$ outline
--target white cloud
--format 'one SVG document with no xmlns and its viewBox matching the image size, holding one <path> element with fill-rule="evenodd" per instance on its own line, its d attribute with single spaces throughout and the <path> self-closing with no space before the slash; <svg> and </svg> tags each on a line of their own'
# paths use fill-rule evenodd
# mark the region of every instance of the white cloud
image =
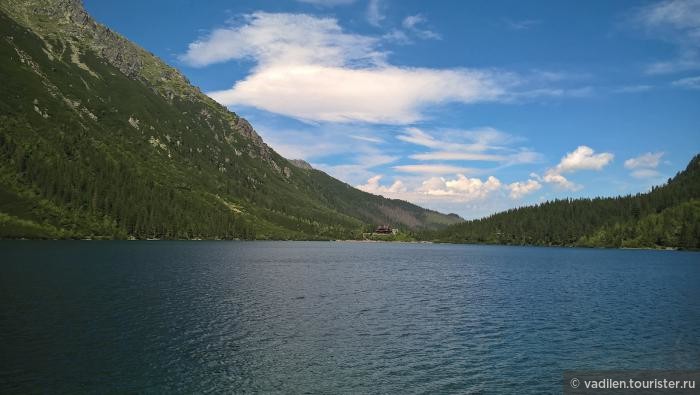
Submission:
<svg viewBox="0 0 700 395">
<path fill-rule="evenodd" d="M 366 184 L 356 186 L 357 188 L 370 193 L 379 194 L 386 197 L 401 199 L 418 203 L 433 201 L 464 202 L 470 202 L 483 200 L 493 194 L 499 192 L 502 188 L 502 183 L 497 178 L 490 176 L 484 180 L 477 178 L 469 178 L 459 173 L 454 179 L 447 179 L 439 177 L 432 177 L 421 182 L 419 186 L 410 189 L 402 180 L 395 180 L 390 186 L 383 186 L 379 183 L 382 177 L 378 175 L 369 179 Z"/>
<path fill-rule="evenodd" d="M 401 180 L 397 180 L 389 186 L 383 186 L 379 183 L 383 175 L 376 175 L 368 179 L 366 184 L 362 185 L 358 185 L 355 187 L 366 192 L 386 196 L 390 196 L 403 193 L 407 191 L 405 186 Z"/>
<path fill-rule="evenodd" d="M 582 170 L 600 170 L 612 161 L 614 155 L 610 153 L 605 153 L 595 154 L 592 148 L 585 146 L 580 146 L 575 150 L 565 155 L 555 169 L 559 173 L 564 173 Z"/>
<path fill-rule="evenodd" d="M 665 152 L 659 152 L 653 153 L 649 152 L 636 157 L 628 159 L 624 162 L 624 167 L 633 171 L 629 174 L 633 177 L 641 179 L 648 178 L 654 178 L 660 176 L 660 173 L 656 170 L 664 153 Z"/>
<path fill-rule="evenodd" d="M 674 59 L 656 62 L 647 67 L 647 74 L 661 74 L 672 73 L 700 68 L 700 0 L 665 0 L 641 8 L 635 16 L 634 20 L 639 23 L 649 32 L 660 38 L 674 43 L 679 49 L 679 55 Z"/>
<path fill-rule="evenodd" d="M 524 182 L 515 182 L 508 185 L 507 184 L 507 188 L 510 192 L 510 197 L 513 199 L 519 199 L 524 196 L 534 192 L 541 189 L 542 185 L 538 181 L 530 179 Z"/>
<path fill-rule="evenodd" d="M 380 26 L 381 22 L 385 19 L 385 17 L 382 12 L 380 0 L 369 0 L 366 15 L 368 23 L 376 27 Z"/>
<path fill-rule="evenodd" d="M 278 14 L 255 12 L 239 19 L 237 24 L 214 30 L 209 35 L 190 44 L 187 52 L 179 58 L 189 66 L 200 67 L 236 59 L 252 60 L 255 64 L 249 75 L 229 89 L 207 92 L 211 97 L 225 105 L 250 106 L 306 121 L 405 124 L 424 119 L 423 111 L 431 106 L 452 102 L 469 104 L 481 102 L 510 101 L 525 93 L 508 93 L 511 89 L 522 84 L 522 79 L 514 74 L 500 71 L 457 68 L 453 69 L 441 69 L 398 67 L 387 63 L 388 52 L 379 49 L 381 39 L 362 35 L 345 33 L 334 18 L 324 18 L 302 14 Z"/>
<path fill-rule="evenodd" d="M 190 66 L 200 67 L 235 59 L 252 59 L 260 66 L 275 65 L 302 65 L 341 66 L 376 65 L 382 63 L 384 55 L 376 50 L 377 40 L 371 37 L 344 33 L 334 18 L 321 18 L 304 14 L 293 14 L 257 12 L 243 16 L 240 26 L 216 29 L 207 36 L 190 44 L 186 53 L 179 58 Z"/>
<path fill-rule="evenodd" d="M 409 127 L 405 129 L 405 133 L 401 135 L 397 136 L 397 139 L 414 144 L 423 146 L 431 148 L 439 148 L 442 144 L 430 135 L 424 132 L 420 129 L 415 127 Z"/>
<path fill-rule="evenodd" d="M 555 173 L 548 170 L 542 178 L 543 182 L 554 184 L 563 189 L 574 191 L 580 190 L 583 187 L 570 181 L 565 177 L 560 174 Z"/>
<path fill-rule="evenodd" d="M 661 157 L 664 155 L 664 152 L 659 152 L 653 153 L 649 152 L 633 158 L 627 159 L 624 163 L 624 167 L 628 169 L 651 168 L 657 168 L 660 162 Z"/>
<path fill-rule="evenodd" d="M 691 89 L 695 90 L 700 89 L 700 76 L 695 76 L 697 77 L 693 77 L 683 78 L 672 82 L 673 87 L 674 86 L 679 87 L 687 89 Z"/>
<path fill-rule="evenodd" d="M 460 203 L 475 202 L 482 202 L 497 196 L 502 196 L 504 192 L 508 192 L 511 199 L 519 199 L 540 189 L 542 185 L 535 180 L 530 180 L 508 184 L 503 184 L 498 178 L 491 176 L 484 179 L 474 177 L 470 178 L 462 174 L 457 174 L 454 178 L 436 177 L 431 177 L 415 183 L 408 183 L 401 180 L 394 180 L 393 184 L 385 185 L 380 183 L 382 176 L 377 174 L 368 179 L 366 183 L 355 187 L 366 192 L 377 194 L 387 197 L 405 200 L 420 204 L 440 202 Z"/>
<path fill-rule="evenodd" d="M 592 148 L 585 146 L 579 146 L 572 152 L 566 154 L 561 160 L 557 166 L 546 170 L 544 175 L 541 181 L 554 184 L 564 189 L 574 190 L 578 190 L 583 187 L 568 180 L 563 174 L 570 173 L 582 170 L 594 170 L 599 171 L 613 160 L 614 155 L 610 153 L 605 153 L 595 154 Z"/>
<path fill-rule="evenodd" d="M 444 188 L 441 184 L 436 190 L 435 185 L 430 185 L 430 188 L 426 190 L 426 194 L 448 195 L 455 194 L 469 200 L 476 199 L 483 199 L 492 192 L 499 190 L 501 186 L 501 182 L 497 178 L 490 176 L 484 181 L 478 178 L 468 178 L 460 173 L 455 180 L 446 180 L 440 179 L 444 184 Z"/>
<path fill-rule="evenodd" d="M 497 100 L 505 93 L 497 78 L 487 72 L 464 70 L 447 70 L 413 69 L 390 67 L 359 69 L 313 65 L 286 65 L 265 67 L 243 80 L 236 83 L 232 89 L 208 93 L 212 98 L 225 105 L 249 105 L 272 112 L 304 120 L 335 122 L 345 122 L 358 121 L 376 123 L 399 124 L 412 123 L 423 118 L 421 110 L 426 105 L 453 101 L 465 103 L 471 103 Z"/>
</svg>

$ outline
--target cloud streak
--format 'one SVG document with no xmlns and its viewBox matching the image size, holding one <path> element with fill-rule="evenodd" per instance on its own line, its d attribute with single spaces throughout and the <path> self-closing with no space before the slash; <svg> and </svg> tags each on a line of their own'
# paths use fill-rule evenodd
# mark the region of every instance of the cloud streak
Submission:
<svg viewBox="0 0 700 395">
<path fill-rule="evenodd" d="M 650 74 L 667 74 L 696 69 L 700 69 L 700 0 L 666 0 L 657 3 L 651 4 L 640 9 L 633 18 L 641 26 L 656 37 L 674 43 L 678 48 L 678 56 L 674 59 L 659 61 L 653 63 L 648 66 L 646 72 Z"/>
</svg>

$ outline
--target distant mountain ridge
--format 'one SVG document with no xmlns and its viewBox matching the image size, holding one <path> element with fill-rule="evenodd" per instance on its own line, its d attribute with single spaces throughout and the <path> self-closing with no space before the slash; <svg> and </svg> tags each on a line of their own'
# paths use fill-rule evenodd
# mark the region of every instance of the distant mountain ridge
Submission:
<svg viewBox="0 0 700 395">
<path fill-rule="evenodd" d="M 356 238 L 376 224 L 388 223 L 405 231 L 435 230 L 462 220 L 408 203 L 362 192 L 302 163 L 285 159 L 264 143 L 251 124 L 203 94 L 175 69 L 108 28 L 95 22 L 77 0 L 2 0 L 0 8 L 0 237 L 49 238 L 193 238 L 312 239 Z"/>
<path fill-rule="evenodd" d="M 492 215 L 482 219 L 463 222 L 435 232 L 427 232 L 422 237 L 442 242 L 533 245 L 646 248 L 673 248 L 700 249 L 700 155 L 696 155 L 683 170 L 664 185 L 652 188 L 648 193 L 609 198 L 555 200 L 533 206 L 514 209 Z"/>
</svg>

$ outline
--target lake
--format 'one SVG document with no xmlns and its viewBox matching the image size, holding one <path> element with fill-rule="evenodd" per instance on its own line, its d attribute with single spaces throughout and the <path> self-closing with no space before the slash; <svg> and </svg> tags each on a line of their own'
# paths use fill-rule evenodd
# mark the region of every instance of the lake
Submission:
<svg viewBox="0 0 700 395">
<path fill-rule="evenodd" d="M 563 369 L 700 369 L 700 252 L 574 249 L 460 245 L 334 242 L 120 241 L 1 241 L 0 246 L 0 393 L 69 392 L 157 392 L 174 393 L 230 392 L 333 393 L 561 393 Z"/>
</svg>

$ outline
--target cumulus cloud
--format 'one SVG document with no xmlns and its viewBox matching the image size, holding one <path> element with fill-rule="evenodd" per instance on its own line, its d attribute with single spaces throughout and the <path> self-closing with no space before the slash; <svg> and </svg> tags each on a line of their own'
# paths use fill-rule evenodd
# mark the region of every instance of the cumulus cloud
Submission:
<svg viewBox="0 0 700 395">
<path fill-rule="evenodd" d="M 366 192 L 385 196 L 383 195 L 391 196 L 404 193 L 407 191 L 405 186 L 401 180 L 397 180 L 389 186 L 383 186 L 379 183 L 383 175 L 376 175 L 368 179 L 366 184 L 355 186 L 357 188 Z"/>
<path fill-rule="evenodd" d="M 660 74 L 671 73 L 700 68 L 700 0 L 665 0 L 641 8 L 633 19 L 656 37 L 672 42 L 679 48 L 679 55 L 674 59 L 655 62 L 646 69 L 649 74 Z"/>
<path fill-rule="evenodd" d="M 559 173 L 564 173 L 582 170 L 600 170 L 612 161 L 614 155 L 610 153 L 605 153 L 595 154 L 592 148 L 585 146 L 579 146 L 577 149 L 563 157 L 555 169 Z"/>
<path fill-rule="evenodd" d="M 223 105 L 246 105 L 307 121 L 384 123 L 389 124 L 404 124 L 414 122 L 424 118 L 423 112 L 427 107 L 450 102 L 469 103 L 512 100 L 507 91 L 520 83 L 520 79 L 514 74 L 494 70 L 413 68 L 393 66 L 387 62 L 387 52 L 380 49 L 380 38 L 343 32 L 336 19 L 302 14 L 294 14 L 255 12 L 238 19 L 230 26 L 214 30 L 208 35 L 190 44 L 186 53 L 179 59 L 194 68 L 236 59 L 251 60 L 254 64 L 249 75 L 236 83 L 232 88 L 207 93 Z"/>
<path fill-rule="evenodd" d="M 440 177 L 431 177 L 421 182 L 419 186 L 410 189 L 400 180 L 395 180 L 391 185 L 385 186 L 380 184 L 381 176 L 375 176 L 369 179 L 366 184 L 356 186 L 366 192 L 382 195 L 386 197 L 395 198 L 416 202 L 433 201 L 437 200 L 453 202 L 470 202 L 483 200 L 492 194 L 502 190 L 502 183 L 497 178 L 490 176 L 484 180 L 477 178 L 469 178 L 459 173 L 453 180 Z"/>
<path fill-rule="evenodd" d="M 524 196 L 534 192 L 542 188 L 542 184 L 535 180 L 530 179 L 524 182 L 515 182 L 508 185 L 507 184 L 507 188 L 510 192 L 510 197 L 513 199 L 519 199 Z"/>
<path fill-rule="evenodd" d="M 439 179 L 440 182 L 429 182 L 438 180 L 434 179 L 424 182 L 425 191 L 429 195 L 456 195 L 468 200 L 479 199 L 483 199 L 491 193 L 500 189 L 501 183 L 497 178 L 490 176 L 484 181 L 478 178 L 469 178 L 459 173 L 456 179 L 450 180 Z"/>
<path fill-rule="evenodd" d="M 632 170 L 631 175 L 636 178 L 651 178 L 659 176 L 661 174 L 656 170 L 664 153 L 665 152 L 659 152 L 653 153 L 649 152 L 633 158 L 627 159 L 624 163 L 625 168 Z"/>
<path fill-rule="evenodd" d="M 492 175 L 484 179 L 476 177 L 468 177 L 463 174 L 458 174 L 453 177 L 430 177 L 412 185 L 401 180 L 394 180 L 392 184 L 381 185 L 382 175 L 376 175 L 368 179 L 366 183 L 355 186 L 363 191 L 388 197 L 410 201 L 416 203 L 437 202 L 466 203 L 481 202 L 496 196 L 502 196 L 506 192 L 511 199 L 519 199 L 540 189 L 542 185 L 535 180 L 505 184 Z"/>
<path fill-rule="evenodd" d="M 563 174 L 567 173 L 571 173 L 582 170 L 601 170 L 613 160 L 614 155 L 607 152 L 596 154 L 593 149 L 587 146 L 579 146 L 572 152 L 566 154 L 561 160 L 558 165 L 545 171 L 542 181 L 554 184 L 564 189 L 574 190 L 578 190 L 583 187 L 568 180 Z"/>
</svg>

